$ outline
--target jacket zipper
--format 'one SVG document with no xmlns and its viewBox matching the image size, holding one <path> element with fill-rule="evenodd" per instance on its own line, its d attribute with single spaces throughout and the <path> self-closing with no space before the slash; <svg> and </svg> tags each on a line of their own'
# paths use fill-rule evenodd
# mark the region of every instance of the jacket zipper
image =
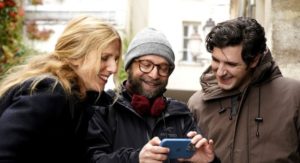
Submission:
<svg viewBox="0 0 300 163">
<path fill-rule="evenodd" d="M 240 112 L 241 109 L 245 99 L 246 93 L 247 95 L 248 89 L 250 87 L 246 87 L 242 94 L 242 96 L 238 106 L 238 110 L 236 110 L 236 116 L 235 125 L 234 132 L 233 141 L 231 145 L 231 149 L 230 156 L 231 162 L 233 163 L 234 159 L 233 160 L 234 150 L 235 149 L 234 146 L 236 135 L 237 124 Z M 247 162 L 249 162 L 249 158 L 247 158 Z M 246 150 L 249 151 L 249 150 L 250 149 Z"/>
</svg>

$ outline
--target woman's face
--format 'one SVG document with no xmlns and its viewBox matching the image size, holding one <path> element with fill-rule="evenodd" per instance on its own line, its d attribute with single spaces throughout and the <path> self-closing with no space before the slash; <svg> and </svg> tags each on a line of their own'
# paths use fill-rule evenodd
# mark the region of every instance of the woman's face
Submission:
<svg viewBox="0 0 300 163">
<path fill-rule="evenodd" d="M 120 55 L 120 50 L 121 46 L 119 41 L 117 40 L 116 40 L 111 43 L 103 50 L 102 54 L 97 54 L 97 51 L 95 50 L 86 55 L 85 61 L 80 62 L 78 62 L 83 64 L 78 64 L 75 69 L 76 73 L 77 73 L 84 83 L 85 87 L 88 92 L 89 90 L 96 91 L 100 91 L 104 90 L 104 87 L 108 80 L 109 76 L 116 73 L 118 68 L 118 62 Z M 101 55 L 101 64 L 97 63 L 96 55 Z M 98 64 L 100 64 L 100 69 L 95 71 L 95 66 Z"/>
</svg>

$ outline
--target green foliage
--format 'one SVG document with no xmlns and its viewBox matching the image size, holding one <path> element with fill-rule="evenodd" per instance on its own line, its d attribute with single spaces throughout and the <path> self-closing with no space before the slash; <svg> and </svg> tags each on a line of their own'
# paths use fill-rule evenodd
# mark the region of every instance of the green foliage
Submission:
<svg viewBox="0 0 300 163">
<path fill-rule="evenodd" d="M 25 55 L 26 50 L 22 43 L 22 31 L 23 23 L 24 11 L 22 7 L 22 0 L 0 0 L 0 55 L 0 75 L 2 75 L 7 69 L 13 65 L 21 62 L 22 60 L 22 56 Z"/>
<path fill-rule="evenodd" d="M 120 70 L 118 74 L 118 77 L 117 82 L 121 82 L 125 80 L 127 78 L 127 74 L 124 68 L 124 60 L 123 58 L 119 68 Z M 122 41 L 122 54 L 126 54 L 127 49 L 130 42 L 130 39 L 129 39 L 125 37 Z M 123 57 L 124 59 L 124 56 Z"/>
</svg>

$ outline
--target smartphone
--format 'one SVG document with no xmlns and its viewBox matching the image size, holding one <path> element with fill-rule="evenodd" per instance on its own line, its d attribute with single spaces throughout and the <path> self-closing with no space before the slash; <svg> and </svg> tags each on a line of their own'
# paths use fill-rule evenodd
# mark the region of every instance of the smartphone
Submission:
<svg viewBox="0 0 300 163">
<path fill-rule="evenodd" d="M 170 150 L 169 155 L 168 153 L 168 158 L 170 159 L 185 158 L 189 158 L 194 154 L 195 150 L 195 148 L 193 144 L 191 144 L 191 139 L 187 138 L 166 138 L 161 141 L 160 146 L 169 148 Z"/>
</svg>

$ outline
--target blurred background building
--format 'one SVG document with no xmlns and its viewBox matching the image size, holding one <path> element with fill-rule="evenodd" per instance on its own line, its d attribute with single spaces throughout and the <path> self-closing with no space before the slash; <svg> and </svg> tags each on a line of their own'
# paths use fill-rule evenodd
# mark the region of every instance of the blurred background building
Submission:
<svg viewBox="0 0 300 163">
<path fill-rule="evenodd" d="M 267 43 L 272 52 L 275 59 L 279 64 L 284 75 L 294 78 L 300 79 L 300 46 L 296 46 L 300 41 L 300 3 L 296 0 L 24 0 L 26 32 L 25 32 L 27 44 L 43 52 L 52 51 L 58 36 L 59 36 L 68 20 L 77 15 L 84 14 L 94 15 L 113 24 L 120 32 L 126 45 L 134 35 L 140 30 L 146 27 L 153 27 L 163 31 L 170 42 L 176 55 L 176 68 L 169 80 L 167 95 L 181 100 L 185 101 L 197 90 L 201 89 L 199 82 L 200 75 L 210 63 L 210 54 L 206 52 L 205 45 L 205 36 L 213 26 L 222 21 L 240 16 L 247 16 L 255 18 L 265 27 L 268 42 Z M 106 89 L 114 87 L 113 82 L 110 81 Z"/>
</svg>

